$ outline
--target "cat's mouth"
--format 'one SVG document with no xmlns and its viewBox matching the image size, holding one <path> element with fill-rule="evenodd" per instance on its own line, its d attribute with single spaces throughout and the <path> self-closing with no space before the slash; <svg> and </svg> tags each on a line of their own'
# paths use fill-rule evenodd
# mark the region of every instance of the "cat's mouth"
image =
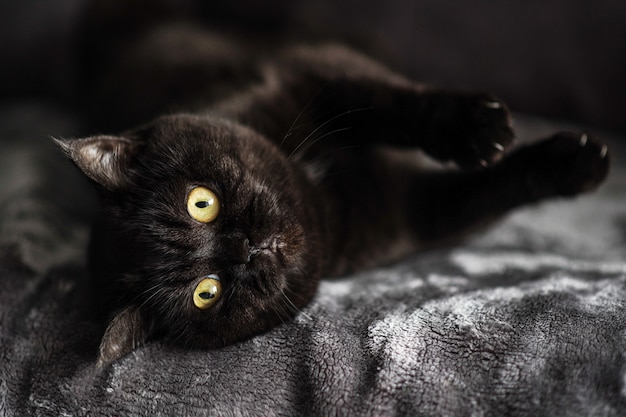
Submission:
<svg viewBox="0 0 626 417">
<path fill-rule="evenodd" d="M 248 261 L 246 263 L 249 270 L 253 270 L 265 269 L 274 270 L 278 267 L 284 266 L 284 257 L 281 250 L 282 245 L 277 237 L 273 237 L 266 240 L 257 245 L 251 245 L 249 249 Z"/>
<path fill-rule="evenodd" d="M 278 237 L 273 237 L 266 240 L 257 246 L 251 246 L 249 250 L 249 254 L 251 258 L 255 256 L 266 254 L 267 255 L 280 255 L 280 249 L 282 246 Z"/>
</svg>

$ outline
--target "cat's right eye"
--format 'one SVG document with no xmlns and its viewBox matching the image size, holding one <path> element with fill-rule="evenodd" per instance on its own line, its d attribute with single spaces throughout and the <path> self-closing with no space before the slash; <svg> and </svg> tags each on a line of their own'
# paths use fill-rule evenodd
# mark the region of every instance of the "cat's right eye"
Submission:
<svg viewBox="0 0 626 417">
<path fill-rule="evenodd" d="M 187 198 L 187 210 L 190 216 L 195 220 L 202 223 L 208 223 L 214 221 L 218 216 L 220 209 L 219 201 L 216 195 L 210 190 L 204 187 L 197 187 L 192 189 Z"/>
<path fill-rule="evenodd" d="M 211 274 L 198 283 L 194 291 L 193 298 L 194 305 L 201 310 L 206 310 L 213 306 L 219 299 L 222 293 L 222 288 L 220 280 L 218 276 L 214 274 Z"/>
</svg>

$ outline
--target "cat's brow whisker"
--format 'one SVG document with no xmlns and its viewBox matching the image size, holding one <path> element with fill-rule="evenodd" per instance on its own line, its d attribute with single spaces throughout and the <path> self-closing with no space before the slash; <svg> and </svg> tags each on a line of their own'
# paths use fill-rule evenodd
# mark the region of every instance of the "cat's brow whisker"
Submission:
<svg viewBox="0 0 626 417">
<path fill-rule="evenodd" d="M 162 285 L 162 284 L 158 282 L 156 283 L 142 292 L 142 294 L 148 294 L 152 293 L 157 289 L 161 287 Z"/>
<path fill-rule="evenodd" d="M 149 296 L 141 303 L 140 308 L 142 308 L 149 304 L 153 299 L 157 298 L 157 296 L 161 295 L 162 291 L 163 290 L 160 289 L 153 291 L 153 293 Z"/>
<path fill-rule="evenodd" d="M 155 298 L 159 297 L 163 294 L 167 294 L 168 293 L 167 288 L 164 288 L 161 283 L 157 283 L 152 286 L 146 290 L 142 292 L 142 295 L 148 295 L 148 297 L 141 303 L 140 308 L 145 306 L 146 305 Z"/>
</svg>

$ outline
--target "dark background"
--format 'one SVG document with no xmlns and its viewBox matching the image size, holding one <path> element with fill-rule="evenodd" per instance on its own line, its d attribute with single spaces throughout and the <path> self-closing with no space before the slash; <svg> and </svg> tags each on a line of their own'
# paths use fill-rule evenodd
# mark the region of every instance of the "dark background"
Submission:
<svg viewBox="0 0 626 417">
<path fill-rule="evenodd" d="M 480 0 L 449 2 L 438 0 L 267 0 L 261 1 L 202 2 L 202 13 L 215 24 L 255 32 L 273 32 L 285 39 L 339 39 L 352 44 L 387 62 L 393 68 L 417 80 L 452 88 L 487 91 L 505 98 L 513 110 L 581 124 L 626 133 L 626 0 L 577 1 L 565 0 L 528 0 L 521 2 Z M 76 90 L 76 60 L 74 47 L 78 34 L 76 27 L 87 0 L 3 0 L 0 6 L 0 45 L 1 69 L 0 100 L 5 102 L 16 99 L 47 98 L 71 107 Z M 166 0 L 182 9 L 197 6 L 193 0 Z"/>
</svg>

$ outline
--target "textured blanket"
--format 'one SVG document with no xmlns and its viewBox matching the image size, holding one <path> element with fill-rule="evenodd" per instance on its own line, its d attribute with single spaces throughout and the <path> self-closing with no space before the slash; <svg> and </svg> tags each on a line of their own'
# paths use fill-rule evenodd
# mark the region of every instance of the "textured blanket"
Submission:
<svg viewBox="0 0 626 417">
<path fill-rule="evenodd" d="M 554 201 L 517 211 L 490 231 L 457 246 L 415 255 L 399 263 L 321 284 L 316 300 L 293 321 L 244 343 L 213 351 L 187 351 L 152 342 L 98 372 L 93 365 L 102 329 L 93 312 L 94 299 L 84 258 L 95 200 L 88 185 L 52 145 L 47 136 L 72 135 L 77 130 L 70 117 L 45 106 L 0 107 L 0 416 L 166 415 L 323 416 L 339 415 L 380 416 L 399 415 L 422 416 L 626 416 L 626 192 L 625 147 L 610 140 L 613 170 L 607 183 L 597 193 L 574 200 Z M 520 137 L 542 136 L 556 127 L 530 120 L 517 122 Z"/>
</svg>

